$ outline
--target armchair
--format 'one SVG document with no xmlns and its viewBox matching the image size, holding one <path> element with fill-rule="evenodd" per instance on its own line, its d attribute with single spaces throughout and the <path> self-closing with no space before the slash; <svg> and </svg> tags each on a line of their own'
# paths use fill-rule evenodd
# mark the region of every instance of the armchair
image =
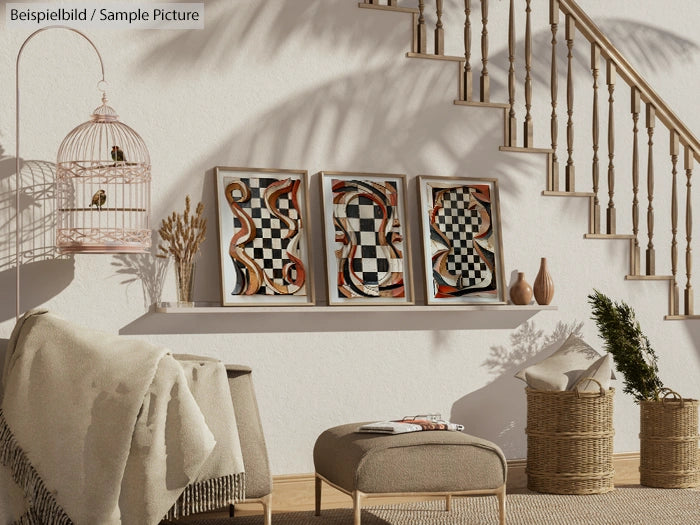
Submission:
<svg viewBox="0 0 700 525">
<path fill-rule="evenodd" d="M 248 367 L 237 365 L 227 365 L 226 369 L 239 433 L 241 447 L 246 475 L 246 501 L 259 501 L 263 506 L 265 517 L 264 525 L 271 525 L 271 502 L 272 482 L 267 451 L 255 394 L 252 381 L 252 370 Z M 230 505 L 230 515 L 233 516 L 234 508 Z"/>
</svg>

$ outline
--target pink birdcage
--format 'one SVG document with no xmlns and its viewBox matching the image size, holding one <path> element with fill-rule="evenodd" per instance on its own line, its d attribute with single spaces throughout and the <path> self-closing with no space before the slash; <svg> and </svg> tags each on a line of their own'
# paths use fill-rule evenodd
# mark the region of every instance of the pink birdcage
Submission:
<svg viewBox="0 0 700 525">
<path fill-rule="evenodd" d="M 107 105 L 107 98 L 103 95 L 102 104 L 94 111 L 90 120 L 74 128 L 61 143 L 57 156 L 56 194 L 57 224 L 56 245 L 61 253 L 136 253 L 149 251 L 151 244 L 151 233 L 149 221 L 151 167 L 149 154 L 143 139 L 130 127 L 120 121 L 114 109 Z"/>
</svg>

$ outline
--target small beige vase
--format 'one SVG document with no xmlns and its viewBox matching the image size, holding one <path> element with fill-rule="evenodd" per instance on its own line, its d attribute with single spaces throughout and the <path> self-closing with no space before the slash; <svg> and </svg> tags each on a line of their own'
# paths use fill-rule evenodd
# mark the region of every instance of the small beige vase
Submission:
<svg viewBox="0 0 700 525">
<path fill-rule="evenodd" d="M 510 287 L 510 294 L 511 302 L 516 305 L 527 305 L 531 301 L 533 292 L 530 284 L 525 281 L 523 272 L 518 272 L 516 282 Z"/>
<path fill-rule="evenodd" d="M 538 304 L 543 305 L 549 305 L 553 299 L 554 293 L 554 286 L 552 278 L 547 267 L 547 258 L 541 258 L 541 263 L 539 271 L 534 283 L 534 295 Z"/>
</svg>

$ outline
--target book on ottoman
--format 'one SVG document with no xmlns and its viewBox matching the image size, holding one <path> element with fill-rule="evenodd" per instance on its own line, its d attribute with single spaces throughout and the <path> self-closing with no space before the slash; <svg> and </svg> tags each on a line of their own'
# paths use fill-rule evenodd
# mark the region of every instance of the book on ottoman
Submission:
<svg viewBox="0 0 700 525">
<path fill-rule="evenodd" d="M 429 415 L 409 416 L 399 420 L 381 421 L 362 425 L 357 432 L 370 433 L 397 434 L 421 431 L 433 430 L 456 431 L 463 431 L 465 426 L 440 419 L 440 415 L 434 414 Z"/>
</svg>

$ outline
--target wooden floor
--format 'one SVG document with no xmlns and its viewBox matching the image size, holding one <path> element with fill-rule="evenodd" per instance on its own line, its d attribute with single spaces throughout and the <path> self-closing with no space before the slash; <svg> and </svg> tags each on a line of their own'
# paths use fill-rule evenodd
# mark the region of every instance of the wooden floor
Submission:
<svg viewBox="0 0 700 525">
<path fill-rule="evenodd" d="M 313 474 L 275 476 L 273 479 L 272 514 L 288 512 L 314 511 L 314 478 Z M 639 485 L 639 453 L 622 453 L 613 455 L 615 474 L 614 482 L 616 486 L 621 487 L 627 485 Z M 513 494 L 527 492 L 527 479 L 525 471 L 526 460 L 509 460 L 508 465 L 508 476 L 507 493 Z M 324 483 L 322 490 L 322 508 L 352 508 L 352 499 L 348 496 Z M 406 498 L 396 497 L 388 498 L 367 498 L 363 503 L 363 507 L 391 504 L 396 504 L 408 501 L 421 501 L 439 499 L 434 497 L 416 498 Z M 235 505 L 235 516 L 262 515 L 262 505 L 254 502 L 248 502 Z M 228 509 L 207 514 L 213 517 L 228 517 Z M 189 521 L 185 517 L 182 522 Z"/>
</svg>

